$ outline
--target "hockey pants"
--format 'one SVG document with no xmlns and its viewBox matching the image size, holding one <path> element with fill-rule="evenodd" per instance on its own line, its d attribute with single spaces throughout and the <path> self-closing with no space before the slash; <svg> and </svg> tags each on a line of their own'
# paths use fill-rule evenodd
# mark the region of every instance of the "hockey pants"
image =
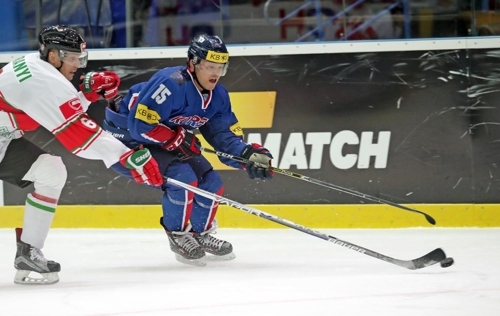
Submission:
<svg viewBox="0 0 500 316">
<path fill-rule="evenodd" d="M 161 189 L 165 191 L 162 198 L 163 223 L 169 231 L 184 231 L 190 222 L 192 226 L 192 231 L 197 232 L 203 232 L 209 229 L 217 211 L 218 203 L 204 197 L 192 194 L 193 193 L 165 182 Z M 206 158 L 202 156 L 195 157 L 182 162 L 169 152 L 152 146 L 147 148 L 149 148 L 153 156 L 158 163 L 160 170 L 166 177 L 180 181 L 218 195 L 222 195 L 224 190 L 222 180 Z M 130 171 L 118 162 L 111 167 L 115 171 L 124 176 L 131 179 Z"/>
</svg>

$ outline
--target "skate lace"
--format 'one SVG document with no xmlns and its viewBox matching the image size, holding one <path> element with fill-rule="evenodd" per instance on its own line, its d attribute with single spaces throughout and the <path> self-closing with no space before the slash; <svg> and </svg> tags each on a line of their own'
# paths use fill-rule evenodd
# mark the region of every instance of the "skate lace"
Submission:
<svg viewBox="0 0 500 316">
<path fill-rule="evenodd" d="M 37 248 L 33 247 L 30 250 L 30 256 L 31 260 L 42 262 L 46 262 L 48 261 L 44 256 L 41 250 Z"/>
<path fill-rule="evenodd" d="M 222 246 L 224 242 L 223 240 L 220 240 L 207 234 L 203 236 L 201 236 L 201 242 L 206 246 L 212 248 L 220 249 Z"/>
<path fill-rule="evenodd" d="M 200 247 L 199 246 L 195 239 L 190 235 L 182 235 L 184 236 L 177 237 L 176 240 L 177 244 L 182 248 L 183 248 L 189 252 L 190 252 L 198 247 Z"/>
</svg>

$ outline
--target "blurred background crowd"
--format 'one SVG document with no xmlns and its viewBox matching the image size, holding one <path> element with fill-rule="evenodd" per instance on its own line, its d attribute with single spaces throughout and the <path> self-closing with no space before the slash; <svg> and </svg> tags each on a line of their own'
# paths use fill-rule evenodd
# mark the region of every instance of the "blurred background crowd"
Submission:
<svg viewBox="0 0 500 316">
<path fill-rule="evenodd" d="M 221 36 L 228 44 L 330 41 L 383 39 L 490 36 L 500 35 L 500 0 L 1 0 L 0 18 L 4 26 L 4 31 L 0 33 L 0 51 L 33 50 L 37 48 L 36 34 L 44 27 L 55 24 L 64 24 L 77 28 L 85 38 L 89 48 L 147 47 L 186 45 L 195 34 L 204 33 Z"/>
</svg>

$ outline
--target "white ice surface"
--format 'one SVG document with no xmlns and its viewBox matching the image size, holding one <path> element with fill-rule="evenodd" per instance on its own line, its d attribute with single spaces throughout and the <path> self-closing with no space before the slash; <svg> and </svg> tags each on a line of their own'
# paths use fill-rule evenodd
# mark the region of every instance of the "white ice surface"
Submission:
<svg viewBox="0 0 500 316">
<path fill-rule="evenodd" d="M 237 259 L 225 262 L 211 262 L 205 267 L 188 266 L 177 262 L 169 249 L 167 239 L 162 230 L 90 230 L 52 229 L 44 247 L 45 257 L 61 262 L 60 283 L 48 286 L 23 286 L 13 284 L 14 273 L 15 237 L 14 229 L 0 229 L 0 316 L 27 315 L 101 316 L 118 315 L 194 315 L 198 316 L 215 315 L 261 316 L 265 315 L 406 316 L 500 316 L 500 229 L 463 229 L 419 228 L 387 230 L 354 229 L 320 230 L 335 237 L 392 257 L 405 260 L 415 259 L 438 247 L 455 259 L 455 265 L 446 269 L 437 265 L 414 271 L 399 267 L 292 229 L 266 230 L 220 229 L 216 236 L 232 242 Z"/>
</svg>

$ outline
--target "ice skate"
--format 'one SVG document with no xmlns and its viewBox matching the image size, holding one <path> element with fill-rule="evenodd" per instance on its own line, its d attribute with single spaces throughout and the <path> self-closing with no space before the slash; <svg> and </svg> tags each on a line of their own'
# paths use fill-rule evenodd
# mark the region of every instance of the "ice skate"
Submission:
<svg viewBox="0 0 500 316">
<path fill-rule="evenodd" d="M 44 256 L 41 250 L 21 241 L 20 238 L 22 232 L 22 228 L 16 228 L 17 249 L 14 266 L 17 270 L 14 280 L 14 283 L 19 284 L 28 284 L 47 285 L 56 283 L 59 281 L 58 272 L 60 272 L 60 264 L 51 260 L 47 260 Z"/>
<path fill-rule="evenodd" d="M 164 227 L 169 240 L 170 245 L 170 249 L 175 253 L 175 257 L 179 262 L 191 265 L 200 266 L 206 266 L 205 253 L 200 246 L 193 236 L 193 233 L 189 231 L 191 229 L 191 225 L 188 225 L 188 228 L 184 231 L 176 231 L 172 232 L 167 230 L 165 226 Z M 163 225 L 162 219 L 160 219 L 161 224 Z"/>
<path fill-rule="evenodd" d="M 205 252 L 210 254 L 213 256 L 207 256 L 207 260 L 221 261 L 224 260 L 231 260 L 235 258 L 233 250 L 232 244 L 226 241 L 218 239 L 210 234 L 214 234 L 217 228 L 217 223 L 215 219 L 212 224 L 210 229 L 202 233 L 195 233 L 194 237 Z"/>
<path fill-rule="evenodd" d="M 193 236 L 191 232 L 171 232 L 167 231 L 167 235 L 169 239 L 170 249 L 176 254 L 175 256 L 178 261 L 187 264 L 198 266 L 206 266 L 205 257 L 205 253 L 200 246 Z"/>
</svg>

